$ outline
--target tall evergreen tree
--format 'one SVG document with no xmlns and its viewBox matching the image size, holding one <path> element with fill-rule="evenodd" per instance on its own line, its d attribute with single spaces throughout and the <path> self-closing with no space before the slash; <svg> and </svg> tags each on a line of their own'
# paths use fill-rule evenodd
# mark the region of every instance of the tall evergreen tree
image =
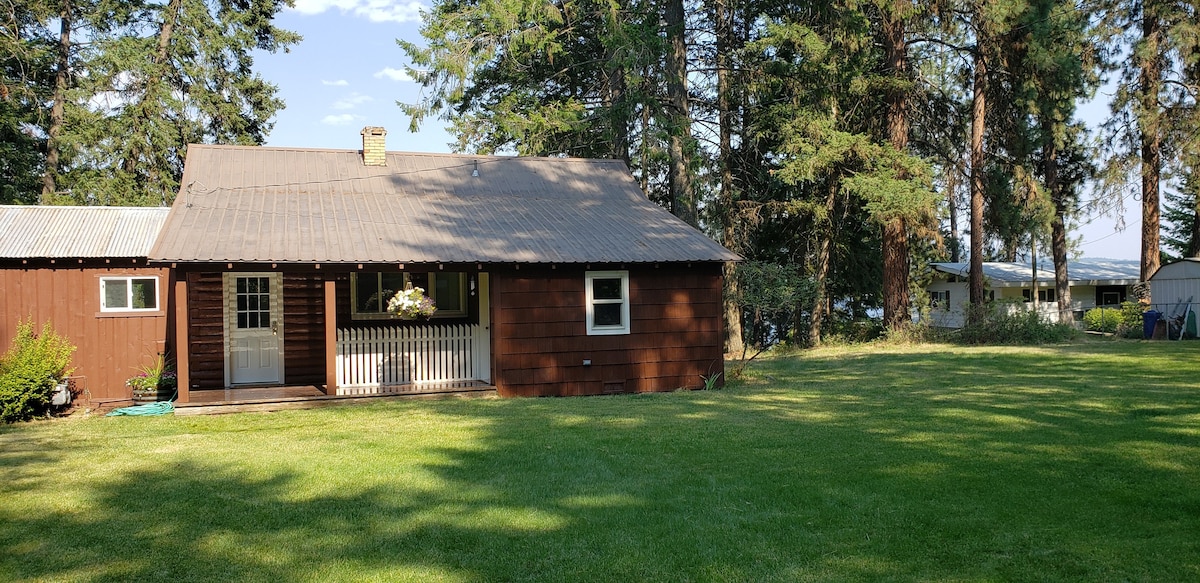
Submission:
<svg viewBox="0 0 1200 583">
<path fill-rule="evenodd" d="M 38 134 L 37 128 L 40 120 L 45 114 L 43 104 L 47 94 L 48 80 L 53 77 L 52 53 L 53 40 L 49 31 L 43 24 L 50 13 L 49 5 L 39 2 L 8 3 L 5 10 L 0 12 L 0 204 L 21 203 L 35 203 L 40 190 L 44 161 L 42 153 L 44 141 Z"/>
</svg>

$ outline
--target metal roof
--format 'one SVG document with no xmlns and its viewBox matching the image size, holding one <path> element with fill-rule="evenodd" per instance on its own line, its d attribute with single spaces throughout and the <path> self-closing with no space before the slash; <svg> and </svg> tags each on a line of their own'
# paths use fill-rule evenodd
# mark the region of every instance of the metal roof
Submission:
<svg viewBox="0 0 1200 583">
<path fill-rule="evenodd" d="M 169 209 L 165 207 L 89 207 L 0 205 L 0 258 L 115 258 L 146 257 L 167 217 Z"/>
<path fill-rule="evenodd" d="M 738 260 L 737 256 L 647 199 L 621 160 L 503 157 L 387 152 L 386 166 L 364 166 L 359 151 L 232 146 L 190 145 L 180 193 L 165 228 L 150 254 L 151 260 L 177 262 L 268 262 L 391 263 L 450 262 L 586 263 Z"/>
<path fill-rule="evenodd" d="M 1140 263 L 1135 260 L 1091 259 L 1093 260 L 1068 261 L 1068 277 L 1070 285 L 1133 285 L 1139 281 Z M 992 287 L 1017 287 L 1028 285 L 1031 280 L 1031 265 L 1027 263 L 1013 262 L 983 262 L 983 274 Z M 966 278 L 969 277 L 969 262 L 940 262 L 930 264 L 937 271 Z M 1038 280 L 1040 284 L 1053 284 L 1055 279 L 1053 263 L 1039 263 Z"/>
</svg>

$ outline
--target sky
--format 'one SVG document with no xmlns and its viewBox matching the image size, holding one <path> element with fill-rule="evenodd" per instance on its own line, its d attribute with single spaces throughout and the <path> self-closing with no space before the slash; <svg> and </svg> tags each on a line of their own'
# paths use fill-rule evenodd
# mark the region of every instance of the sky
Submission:
<svg viewBox="0 0 1200 583">
<path fill-rule="evenodd" d="M 361 149 L 361 129 L 366 126 L 381 126 L 387 129 L 387 148 L 393 151 L 450 152 L 453 140 L 440 119 L 427 118 L 417 134 L 408 131 L 409 121 L 396 102 L 414 103 L 420 98 L 420 87 L 403 73 L 408 59 L 395 40 L 402 39 L 420 44 L 420 12 L 426 5 L 412 0 L 296 0 L 294 8 L 285 8 L 278 17 L 275 25 L 300 33 L 305 39 L 287 52 L 257 54 L 255 61 L 256 70 L 268 81 L 277 85 L 286 106 L 276 117 L 274 126 L 267 138 L 266 145 L 314 148 Z M 1140 202 L 1131 198 L 1125 201 L 1127 228 L 1118 232 L 1113 217 L 1093 217 L 1071 235 L 1082 238 L 1079 248 L 1085 258 L 1138 259 L 1140 250 Z M 1106 115 L 1107 101 L 1104 88 L 1094 102 L 1081 106 L 1079 116 L 1092 124 Z M 1112 206 L 1113 201 L 1100 201 L 1102 206 Z"/>
</svg>

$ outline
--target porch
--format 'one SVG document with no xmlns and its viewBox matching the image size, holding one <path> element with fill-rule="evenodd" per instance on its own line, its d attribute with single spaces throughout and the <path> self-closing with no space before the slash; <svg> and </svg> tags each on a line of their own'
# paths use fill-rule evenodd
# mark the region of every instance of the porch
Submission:
<svg viewBox="0 0 1200 583">
<path fill-rule="evenodd" d="M 175 415 L 179 416 L 272 411 L 290 409 L 301 409 L 357 403 L 418 398 L 479 397 L 497 397 L 496 388 L 482 381 L 455 381 L 449 382 L 415 383 L 369 387 L 340 388 L 328 395 L 325 386 L 312 385 L 194 390 L 190 392 L 190 401 L 175 403 Z"/>
</svg>

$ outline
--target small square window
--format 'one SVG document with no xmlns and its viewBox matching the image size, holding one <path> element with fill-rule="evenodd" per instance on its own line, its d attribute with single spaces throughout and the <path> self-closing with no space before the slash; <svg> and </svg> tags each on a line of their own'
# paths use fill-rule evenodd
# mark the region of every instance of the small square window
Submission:
<svg viewBox="0 0 1200 583">
<path fill-rule="evenodd" d="M 100 282 L 101 312 L 123 312 L 158 311 L 157 277 L 101 277 Z"/>
<path fill-rule="evenodd" d="M 586 314 L 586 330 L 588 335 L 614 335 L 630 333 L 630 308 L 628 271 L 608 271 L 606 272 L 585 272 Z"/>
</svg>

